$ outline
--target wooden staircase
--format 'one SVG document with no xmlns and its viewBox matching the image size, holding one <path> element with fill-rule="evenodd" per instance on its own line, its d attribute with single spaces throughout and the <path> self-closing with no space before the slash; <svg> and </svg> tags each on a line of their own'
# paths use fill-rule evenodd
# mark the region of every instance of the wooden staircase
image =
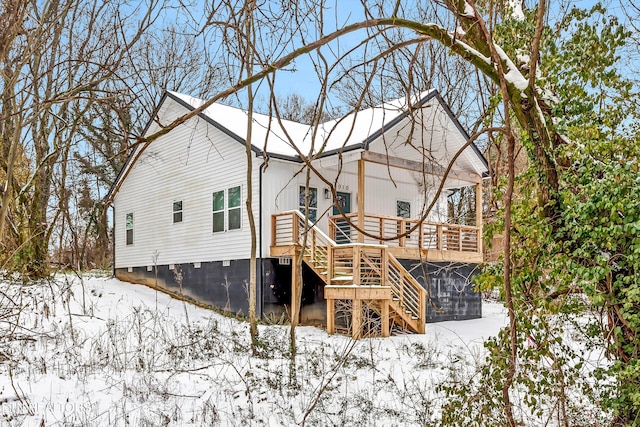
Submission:
<svg viewBox="0 0 640 427">
<path fill-rule="evenodd" d="M 410 331 L 424 334 L 426 319 L 426 291 L 389 251 L 387 245 L 350 243 L 339 245 L 314 225 L 306 227 L 303 215 L 297 211 L 290 211 L 274 215 L 272 227 L 272 254 L 274 248 L 295 247 L 291 254 L 300 254 L 304 263 L 312 269 L 325 283 L 325 299 L 327 299 L 327 328 L 330 333 L 334 332 L 335 300 L 352 300 L 352 310 L 353 336 L 359 338 L 361 331 L 361 301 L 375 301 L 371 305 L 381 319 L 383 337 L 388 335 L 393 324 Z"/>
</svg>

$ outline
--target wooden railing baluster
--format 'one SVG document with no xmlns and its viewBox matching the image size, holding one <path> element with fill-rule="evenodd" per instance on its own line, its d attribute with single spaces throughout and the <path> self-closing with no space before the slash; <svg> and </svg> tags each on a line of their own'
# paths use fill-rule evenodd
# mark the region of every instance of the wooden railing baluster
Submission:
<svg viewBox="0 0 640 427">
<path fill-rule="evenodd" d="M 296 211 L 272 215 L 272 242 L 274 246 L 298 245 L 302 243 L 302 234 L 306 229 L 309 235 L 307 249 L 302 252 L 303 259 L 327 284 L 331 284 L 334 279 L 342 277 L 346 279 L 345 284 L 351 283 L 360 286 L 389 286 L 394 299 L 385 301 L 382 306 L 386 305 L 396 313 L 396 321 L 418 332 L 424 332 L 426 291 L 392 254 L 387 245 L 351 244 L 338 245 L 314 225 L 307 229 L 304 225 L 304 217 Z M 394 223 L 397 229 L 398 225 L 401 230 L 406 230 L 407 220 L 401 219 Z M 384 232 L 385 222 L 381 218 L 378 225 Z M 423 234 L 422 224 L 419 233 Z"/>
<path fill-rule="evenodd" d="M 364 224 L 358 224 L 358 218 L 356 212 L 345 215 L 355 224 L 368 233 L 374 233 L 378 238 L 365 236 L 364 242 L 375 242 L 394 248 L 416 249 L 418 251 L 431 250 L 482 254 L 482 237 L 481 233 L 482 227 L 424 221 L 420 222 L 414 219 L 369 214 L 364 216 Z M 329 230 L 331 238 L 335 240 L 338 233 L 342 232 L 340 228 L 336 226 L 335 221 L 343 217 L 335 216 L 329 218 Z M 416 224 L 418 225 L 414 233 L 396 239 L 386 240 L 396 234 L 406 233 L 408 225 L 412 227 Z M 357 236 L 355 231 L 351 229 L 350 241 L 355 241 Z M 415 234 L 417 241 L 411 239 Z M 463 256 L 463 260 L 469 259 Z"/>
</svg>

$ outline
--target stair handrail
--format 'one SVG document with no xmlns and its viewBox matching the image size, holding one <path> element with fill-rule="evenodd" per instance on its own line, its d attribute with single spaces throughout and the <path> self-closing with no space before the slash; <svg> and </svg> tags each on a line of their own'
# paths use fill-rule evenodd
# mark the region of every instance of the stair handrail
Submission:
<svg viewBox="0 0 640 427">
<path fill-rule="evenodd" d="M 326 278 L 329 282 L 332 278 L 333 262 L 333 250 L 337 248 L 346 248 L 351 247 L 358 255 L 358 265 L 360 260 L 361 249 L 366 247 L 383 249 L 380 256 L 386 260 L 388 265 L 396 269 L 400 275 L 399 281 L 394 280 L 393 276 L 387 268 L 383 267 L 383 271 L 378 271 L 384 283 L 389 283 L 393 294 L 410 314 L 417 319 L 419 332 L 424 333 L 424 327 L 426 308 L 426 291 L 403 265 L 397 259 L 393 254 L 386 250 L 389 245 L 382 244 L 354 243 L 338 244 L 314 224 L 307 223 L 310 227 L 304 228 L 305 216 L 298 210 L 291 210 L 278 213 L 282 216 L 292 215 L 292 221 L 296 215 L 298 217 L 297 232 L 292 229 L 292 235 L 298 237 L 298 245 L 302 237 L 300 227 L 312 232 L 312 240 L 318 236 L 327 243 L 327 269 Z M 373 261 L 365 254 L 365 262 L 377 270 Z M 307 247 L 312 248 L 316 246 L 316 241 Z M 405 283 L 411 286 L 407 289 Z M 292 223 L 292 227 L 297 226 Z"/>
<path fill-rule="evenodd" d="M 318 227 L 314 224 L 308 222 L 309 227 L 306 229 L 313 230 L 331 245 L 336 246 L 336 242 L 332 239 Z M 300 220 L 305 221 L 305 216 L 298 210 L 291 210 L 282 212 L 280 213 L 284 215 L 287 214 L 297 215 Z M 301 242 L 296 242 L 299 243 Z"/>
<path fill-rule="evenodd" d="M 411 313 L 419 319 L 423 320 L 426 312 L 426 291 L 417 281 L 391 253 L 387 253 L 388 262 L 401 272 L 406 272 L 407 283 L 411 285 L 411 292 L 409 293 L 405 292 L 405 289 L 396 289 L 400 287 L 404 288 L 403 283 L 405 282 L 400 279 L 400 283 L 394 283 L 391 273 L 387 276 L 392 289 L 392 294 L 396 294 L 397 297 L 406 304 L 407 302 L 411 303 L 406 307 Z M 412 298 L 411 294 L 415 294 L 416 298 Z M 398 295 L 399 292 L 403 295 Z"/>
<path fill-rule="evenodd" d="M 307 221 L 307 227 L 305 227 L 305 216 L 298 210 L 292 210 L 282 213 L 286 215 L 292 215 L 292 226 L 297 228 L 296 235 L 298 239 L 296 243 L 301 244 L 304 242 L 303 233 L 307 233 L 306 247 L 302 248 L 304 253 L 307 249 L 310 251 L 310 261 L 325 258 L 322 266 L 323 268 L 318 269 L 318 265 L 314 264 L 312 267 L 323 279 L 330 280 L 332 273 L 332 264 L 331 266 L 332 251 L 337 245 L 330 237 L 314 224 Z M 326 248 L 324 252 L 321 248 Z M 297 221 L 295 218 L 297 215 Z"/>
<path fill-rule="evenodd" d="M 340 218 L 344 219 L 348 218 L 351 219 L 353 214 L 348 214 L 343 216 L 328 216 L 328 220 L 330 231 L 332 227 L 335 232 L 336 238 L 338 240 L 338 231 L 343 236 L 351 243 L 351 235 L 346 234 L 343 228 L 339 227 L 334 218 Z M 353 230 L 352 224 L 347 223 L 351 232 L 352 228 Z"/>
</svg>

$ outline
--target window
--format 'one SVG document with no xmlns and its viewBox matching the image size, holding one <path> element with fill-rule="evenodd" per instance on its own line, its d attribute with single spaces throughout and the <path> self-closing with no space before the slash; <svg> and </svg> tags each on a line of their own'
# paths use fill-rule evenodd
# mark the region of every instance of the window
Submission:
<svg viewBox="0 0 640 427">
<path fill-rule="evenodd" d="M 126 245 L 133 245 L 134 219 L 133 213 L 127 213 L 126 216 Z"/>
<path fill-rule="evenodd" d="M 407 219 L 411 217 L 410 208 L 410 202 L 398 200 L 396 206 L 396 213 L 397 217 L 403 218 L 407 218 Z M 411 224 L 406 222 L 404 232 L 408 232 L 411 228 Z M 398 234 L 402 234 L 403 232 L 398 224 Z M 410 234 L 407 234 L 405 238 L 410 240 Z"/>
<path fill-rule="evenodd" d="M 229 230 L 236 230 L 241 228 L 241 186 L 237 186 L 228 189 L 228 226 Z"/>
<path fill-rule="evenodd" d="M 213 232 L 220 232 L 225 230 L 224 225 L 224 215 L 225 197 L 224 190 L 222 191 L 218 191 L 213 193 Z"/>
<path fill-rule="evenodd" d="M 183 218 L 183 205 L 182 201 L 175 201 L 177 202 L 173 202 L 173 223 L 178 223 L 182 222 Z"/>
<path fill-rule="evenodd" d="M 410 212 L 410 202 L 397 200 L 397 216 L 403 218 L 409 218 L 411 217 Z"/>
<path fill-rule="evenodd" d="M 241 186 L 236 186 L 223 190 L 217 191 L 213 193 L 213 207 L 212 205 L 213 216 L 212 221 L 213 225 L 212 232 L 220 232 L 228 230 L 237 230 L 242 228 Z"/>
<path fill-rule="evenodd" d="M 316 222 L 317 218 L 317 206 L 318 208 L 317 199 L 317 188 L 309 187 L 309 213 L 308 217 L 311 222 Z M 305 206 L 306 186 L 299 186 L 299 205 L 300 211 L 304 216 L 305 212 Z"/>
</svg>

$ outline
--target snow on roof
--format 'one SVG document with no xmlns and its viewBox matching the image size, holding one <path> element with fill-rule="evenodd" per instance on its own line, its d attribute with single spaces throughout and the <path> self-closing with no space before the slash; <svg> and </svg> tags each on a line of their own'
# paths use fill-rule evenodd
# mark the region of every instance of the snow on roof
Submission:
<svg viewBox="0 0 640 427">
<path fill-rule="evenodd" d="M 357 149 L 368 150 L 370 144 L 394 145 L 393 153 L 404 159 L 422 161 L 424 154 L 405 149 L 411 146 L 430 150 L 430 159 L 445 168 L 455 152 L 464 145 L 468 136 L 434 89 L 418 94 L 411 99 L 404 97 L 374 107 L 352 112 L 339 119 L 327 121 L 315 127 L 287 120 L 279 120 L 264 114 L 254 113 L 252 124 L 252 144 L 256 152 L 265 152 L 271 156 L 296 160 L 311 153 L 325 155 Z M 215 103 L 203 111 L 203 115 L 217 127 L 241 142 L 247 139 L 248 112 L 242 109 Z M 464 154 L 456 162 L 456 169 L 481 174 L 488 172 L 486 161 L 474 145 L 465 149 Z M 197 108 L 206 101 L 191 96 L 169 91 L 169 97 L 188 108 Z M 410 131 L 416 123 L 422 130 L 418 132 Z"/>
<path fill-rule="evenodd" d="M 315 143 L 315 150 L 321 149 L 325 152 L 330 152 L 356 145 L 365 143 L 372 135 L 381 130 L 387 128 L 390 124 L 408 111 L 410 107 L 408 98 L 404 97 L 370 108 L 353 112 L 339 119 L 326 122 L 319 125 L 320 131 L 317 136 L 321 139 Z M 431 90 L 420 93 L 411 100 L 411 107 L 416 107 L 435 90 Z"/>
<path fill-rule="evenodd" d="M 290 142 L 294 141 L 303 154 L 307 154 L 308 149 L 303 142 L 307 140 L 311 130 L 310 126 L 287 120 L 278 120 L 270 116 L 253 112 L 252 145 L 260 151 L 266 151 L 270 153 L 293 157 L 299 155 L 296 149 Z M 247 131 L 248 111 L 218 103 L 214 103 L 202 112 L 207 116 L 243 140 L 247 138 Z M 191 96 L 169 91 L 170 94 L 195 108 L 200 106 L 206 101 Z"/>
<path fill-rule="evenodd" d="M 311 126 L 287 120 L 277 120 L 276 118 L 253 112 L 252 144 L 257 150 L 289 157 L 298 157 L 298 150 L 306 156 L 312 147 L 314 155 L 321 151 L 325 153 L 361 145 L 373 134 L 407 111 L 409 100 L 405 97 L 375 107 L 353 112 L 337 120 L 331 120 L 319 125 L 313 141 L 314 130 Z M 202 112 L 208 117 L 242 139 L 246 139 L 248 114 L 246 110 L 215 103 Z M 192 107 L 196 108 L 203 104 L 204 100 L 180 93 L 169 91 L 170 94 Z M 434 90 L 421 93 L 412 100 L 414 104 L 418 103 Z"/>
<path fill-rule="evenodd" d="M 370 108 L 350 113 L 339 119 L 321 123 L 316 130 L 311 126 L 287 120 L 278 120 L 265 114 L 253 113 L 252 144 L 256 152 L 265 152 L 271 156 L 299 161 L 301 157 L 309 154 L 311 147 L 314 154 L 328 155 L 355 149 L 369 150 L 370 145 L 383 144 L 383 149 L 407 160 L 424 161 L 427 149 L 431 161 L 445 168 L 454 153 L 462 147 L 469 137 L 434 89 L 419 94 L 409 103 L 408 96 Z M 248 116 L 247 111 L 215 102 L 201 113 L 214 126 L 240 142 L 246 141 Z M 180 116 L 179 108 L 195 109 L 206 101 L 187 95 L 169 91 L 167 95 L 175 104 L 164 104 L 157 114 L 170 121 Z M 488 172 L 487 161 L 474 144 L 470 145 L 455 162 L 456 169 L 482 175 Z M 107 200 L 111 201 L 131 168 L 147 145 L 138 145 L 130 155 L 107 195 Z M 158 117 L 149 122 L 145 134 L 150 135 L 162 128 Z M 418 133 L 408 129 L 414 129 L 413 125 L 417 125 L 422 129 Z"/>
</svg>

